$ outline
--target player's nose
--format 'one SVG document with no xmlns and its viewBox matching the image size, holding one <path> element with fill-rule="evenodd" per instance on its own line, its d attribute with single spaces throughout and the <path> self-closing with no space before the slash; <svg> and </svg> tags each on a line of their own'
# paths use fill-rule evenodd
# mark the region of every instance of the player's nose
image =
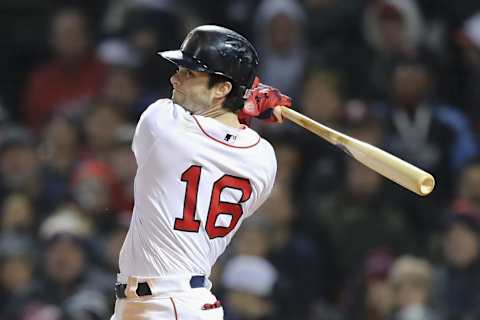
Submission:
<svg viewBox="0 0 480 320">
<path fill-rule="evenodd" d="M 180 85 L 180 77 L 178 72 L 174 74 L 170 77 L 170 81 L 172 85 L 174 88 L 179 85 Z"/>
</svg>

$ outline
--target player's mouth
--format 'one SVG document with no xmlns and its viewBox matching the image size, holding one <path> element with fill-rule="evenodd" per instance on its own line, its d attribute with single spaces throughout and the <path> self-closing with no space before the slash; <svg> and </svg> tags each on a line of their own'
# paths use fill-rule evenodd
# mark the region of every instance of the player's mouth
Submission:
<svg viewBox="0 0 480 320">
<path fill-rule="evenodd" d="M 178 99 L 181 99 L 186 96 L 185 95 L 183 92 L 176 89 L 173 89 L 172 92 L 172 100 L 177 103 L 178 102 L 182 102 Z"/>
</svg>

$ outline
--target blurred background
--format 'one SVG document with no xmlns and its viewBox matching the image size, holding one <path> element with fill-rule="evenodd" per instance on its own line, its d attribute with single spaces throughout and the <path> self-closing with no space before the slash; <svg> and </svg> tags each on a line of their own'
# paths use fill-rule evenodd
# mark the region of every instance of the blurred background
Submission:
<svg viewBox="0 0 480 320">
<path fill-rule="evenodd" d="M 226 320 L 312 319 L 329 320 L 480 320 L 480 142 L 480 2 L 476 0 L 183 0 L 42 0 L 1 0 L 0 9 L 0 311 L 0 320 L 108 320 L 113 308 L 118 253 L 127 230 L 133 205 L 132 192 L 136 166 L 130 146 L 135 124 L 143 110 L 156 99 L 170 96 L 169 78 L 174 69 L 154 52 L 178 48 L 187 32 L 197 25 L 209 23 L 230 27 L 248 37 L 260 52 L 260 79 L 293 97 L 296 108 L 313 119 L 380 147 L 434 174 L 438 187 L 424 199 L 392 183 L 354 161 L 319 138 L 290 124 L 269 127 L 257 122 L 252 125 L 274 145 L 278 159 L 278 177 L 270 200 L 251 218 L 246 221 L 213 271 L 214 292 L 225 306 Z"/>
</svg>

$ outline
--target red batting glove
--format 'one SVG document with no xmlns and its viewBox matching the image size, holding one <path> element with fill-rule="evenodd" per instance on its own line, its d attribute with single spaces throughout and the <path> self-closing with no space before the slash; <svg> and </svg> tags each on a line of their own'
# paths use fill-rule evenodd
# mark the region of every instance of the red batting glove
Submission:
<svg viewBox="0 0 480 320">
<path fill-rule="evenodd" d="M 280 106 L 292 107 L 292 100 L 289 96 L 284 95 L 277 89 L 267 85 L 260 83 L 260 79 L 256 77 L 243 108 L 238 114 L 240 122 L 248 124 L 253 116 L 254 117 L 270 122 L 278 122 L 273 113 L 273 107 Z"/>
</svg>

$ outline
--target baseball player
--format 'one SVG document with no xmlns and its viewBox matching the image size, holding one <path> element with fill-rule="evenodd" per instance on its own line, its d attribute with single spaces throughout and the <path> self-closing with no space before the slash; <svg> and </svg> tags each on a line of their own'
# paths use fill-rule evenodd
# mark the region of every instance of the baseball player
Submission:
<svg viewBox="0 0 480 320">
<path fill-rule="evenodd" d="M 223 27 L 207 25 L 195 28 L 188 34 L 179 50 L 158 53 L 164 58 L 177 65 L 178 70 L 170 79 L 173 88 L 172 99 L 160 99 L 148 107 L 142 115 L 137 125 L 132 145 L 138 167 L 134 185 L 135 206 L 129 230 L 121 251 L 119 260 L 120 270 L 115 288 L 117 299 L 112 320 L 195 319 L 223 319 L 223 310 L 220 303 L 210 291 L 211 283 L 208 278 L 213 264 L 224 251 L 244 219 L 253 214 L 270 195 L 276 172 L 276 160 L 272 146 L 254 131 L 240 122 L 254 116 L 273 121 L 281 121 L 278 105 L 291 106 L 291 100 L 272 87 L 261 84 L 256 77 L 258 57 L 254 47 L 241 35 Z"/>
</svg>

